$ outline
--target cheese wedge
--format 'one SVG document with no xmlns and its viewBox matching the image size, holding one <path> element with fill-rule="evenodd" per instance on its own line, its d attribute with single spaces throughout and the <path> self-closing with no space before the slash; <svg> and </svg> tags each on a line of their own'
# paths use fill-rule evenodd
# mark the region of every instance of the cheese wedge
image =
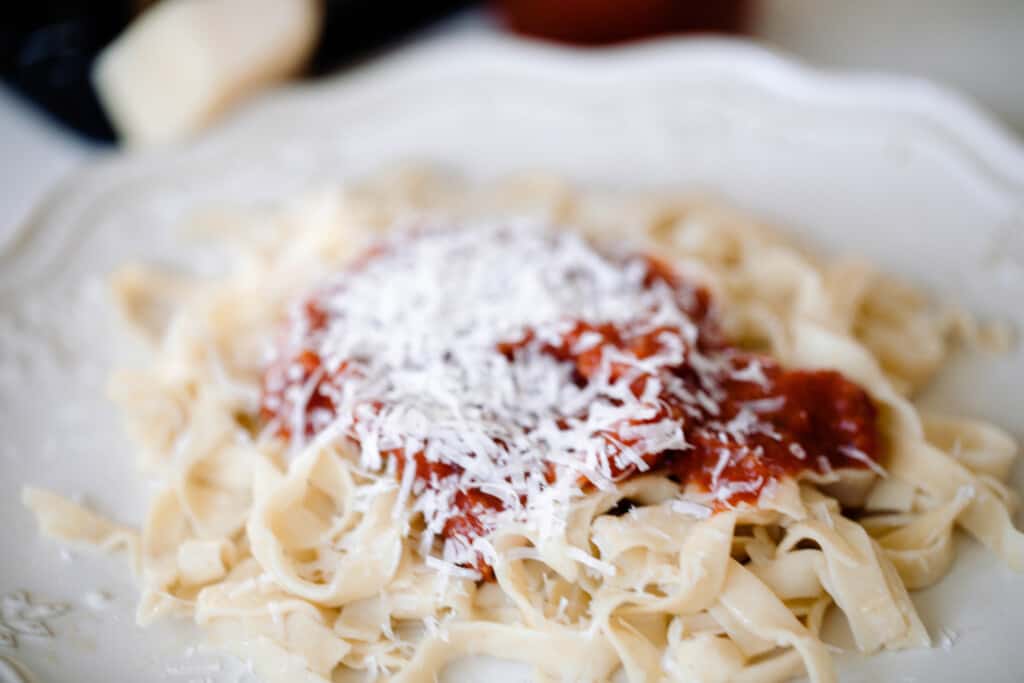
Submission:
<svg viewBox="0 0 1024 683">
<path fill-rule="evenodd" d="M 92 79 L 102 102 L 122 140 L 129 145 L 150 145 L 178 140 L 200 129 L 242 99 L 270 83 L 284 79 L 301 69 L 311 52 L 321 28 L 322 8 L 319 0 L 163 0 L 142 15 L 98 57 Z"/>
</svg>

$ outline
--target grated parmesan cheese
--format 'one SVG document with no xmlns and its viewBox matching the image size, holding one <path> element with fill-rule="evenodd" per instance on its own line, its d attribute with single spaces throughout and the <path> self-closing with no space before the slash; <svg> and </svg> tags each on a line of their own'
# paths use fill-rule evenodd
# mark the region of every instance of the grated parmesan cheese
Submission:
<svg viewBox="0 0 1024 683">
<path fill-rule="evenodd" d="M 593 556 L 579 548 L 570 546 L 566 552 L 569 557 L 579 562 L 588 568 L 600 574 L 607 576 L 614 576 L 618 573 L 616 567 Z"/>
<path fill-rule="evenodd" d="M 888 475 L 885 469 L 874 460 L 862 451 L 851 446 L 843 445 L 838 449 L 842 454 L 866 465 L 868 468 L 881 477 L 886 478 Z"/>
<path fill-rule="evenodd" d="M 423 224 L 392 234 L 353 266 L 339 273 L 294 307 L 286 341 L 269 359 L 262 406 L 291 438 L 291 453 L 346 442 L 359 444 L 359 468 L 371 482 L 356 486 L 353 509 L 363 512 L 384 488 L 398 488 L 393 517 L 402 520 L 404 533 L 418 533 L 418 549 L 443 576 L 477 580 L 498 555 L 485 535 L 502 525 L 515 523 L 542 541 L 564 533 L 573 504 L 590 489 L 613 491 L 620 480 L 658 465 L 660 454 L 678 455 L 694 449 L 717 460 L 710 469 L 709 497 L 721 503 L 760 491 L 772 475 L 753 477 L 767 438 L 787 446 L 772 419 L 786 404 L 787 397 L 770 393 L 777 368 L 767 359 L 740 353 L 723 344 L 694 288 L 668 274 L 654 259 L 639 255 L 607 255 L 574 233 L 513 221 L 454 227 Z M 614 574 L 614 567 L 576 548 L 573 557 L 594 572 Z M 699 518 L 708 517 L 710 508 L 677 500 L 672 509 Z M 885 475 L 868 455 L 849 447 L 843 452 Z M 759 385 L 742 390 L 747 401 L 728 403 L 736 383 Z M 808 454 L 794 441 L 783 451 L 803 461 Z M 422 531 L 409 525 L 414 515 L 422 517 Z M 830 472 L 828 458 L 820 457 L 820 470 Z"/>
<path fill-rule="evenodd" d="M 671 509 L 676 512 L 699 519 L 706 519 L 711 515 L 712 511 L 710 507 L 691 501 L 680 499 L 671 501 Z"/>
<path fill-rule="evenodd" d="M 696 351 L 699 329 L 680 304 L 681 288 L 651 278 L 644 257 L 613 258 L 599 252 L 576 234 L 511 223 L 452 230 L 421 229 L 389 238 L 372 257 L 332 279 L 314 299 L 327 322 L 321 329 L 311 323 L 305 303 L 294 310 L 290 336 L 277 358 L 297 359 L 312 351 L 322 363 L 308 376 L 299 361 L 290 360 L 266 382 L 268 389 L 282 389 L 293 450 L 300 449 L 310 428 L 316 445 L 347 437 L 360 445 L 360 466 L 370 473 L 385 470 L 387 453 L 400 452 L 424 462 L 401 473 L 395 515 L 410 504 L 427 523 L 420 549 L 427 550 L 458 511 L 453 501 L 459 491 L 478 490 L 502 502 L 502 510 L 473 510 L 492 527 L 502 518 L 531 526 L 545 535 L 557 534 L 585 483 L 607 491 L 620 471 L 650 469 L 643 454 L 690 447 L 679 421 L 661 412 L 661 369 L 689 360 L 706 370 L 697 396 L 681 387 L 680 401 L 717 412 L 713 374 L 719 366 Z M 559 345 L 572 333 L 577 320 L 595 325 L 575 338 L 573 350 L 599 354 L 596 372 L 583 387 L 574 381 L 574 367 L 545 351 L 545 345 Z M 644 359 L 605 343 L 600 324 L 656 337 L 658 348 Z M 442 557 L 449 569 L 470 563 L 483 548 L 446 538 Z M 416 472 L 437 462 L 456 467 L 456 472 L 416 485 Z M 325 397 L 334 406 L 332 419 L 310 408 Z M 508 359 L 499 346 L 529 337 Z M 553 462 L 558 471 L 553 483 L 547 470 Z M 636 382 L 645 382 L 639 397 L 632 388 Z"/>
</svg>

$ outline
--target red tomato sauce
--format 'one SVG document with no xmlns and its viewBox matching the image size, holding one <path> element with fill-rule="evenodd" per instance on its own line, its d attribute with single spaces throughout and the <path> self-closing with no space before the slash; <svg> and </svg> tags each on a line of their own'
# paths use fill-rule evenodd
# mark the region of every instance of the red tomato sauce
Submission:
<svg viewBox="0 0 1024 683">
<path fill-rule="evenodd" d="M 712 506 L 715 511 L 757 502 L 761 493 L 775 482 L 807 472 L 823 473 L 846 468 L 863 469 L 878 461 L 882 450 L 876 407 L 864 389 L 833 370 L 788 370 L 766 355 L 739 350 L 722 337 L 712 314 L 712 300 L 706 289 L 684 282 L 668 265 L 649 257 L 647 287 L 659 281 L 669 284 L 678 294 L 678 304 L 699 328 L 698 347 L 725 360 L 728 367 L 704 408 L 685 403 L 665 388 L 659 395 L 659 413 L 648 420 L 623 425 L 618 431 L 601 434 L 610 449 L 630 448 L 638 442 L 629 429 L 669 418 L 679 422 L 690 448 L 646 453 L 641 456 L 650 471 L 668 474 L 681 485 L 714 494 Z M 683 331 L 665 326 L 638 335 L 613 324 L 579 321 L 556 343 L 537 344 L 530 329 L 519 339 L 500 343 L 497 350 L 514 364 L 519 351 L 531 345 L 574 368 L 574 382 L 584 387 L 600 365 L 602 349 L 612 348 L 642 360 L 661 352 L 667 340 L 683 340 Z M 281 437 L 289 438 L 289 405 L 280 382 L 285 366 L 302 368 L 292 382 L 306 385 L 322 368 L 321 359 L 310 349 L 295 356 L 283 358 L 267 369 L 261 412 L 263 420 L 274 423 Z M 453 504 L 459 513 L 448 519 L 441 536 L 472 539 L 492 531 L 482 517 L 504 506 L 498 498 L 473 488 L 458 491 Z M 415 477 L 426 485 L 462 472 L 456 464 L 427 460 L 422 451 L 414 456 Z M 705 389 L 687 354 L 682 362 L 667 369 L 693 394 Z M 328 324 L 328 315 L 314 298 L 304 305 L 301 324 L 308 330 L 320 330 Z M 328 396 L 313 390 L 305 410 L 331 416 L 336 408 Z M 614 466 L 612 476 L 619 482 L 639 473 L 640 466 Z M 402 449 L 381 452 L 396 459 L 399 478 L 410 464 Z M 636 397 L 642 395 L 652 376 L 641 374 L 628 385 Z M 600 342 L 583 351 L 575 351 L 582 334 L 600 335 Z M 476 565 L 486 579 L 494 576 L 490 568 L 481 558 Z M 307 436 L 313 436 L 318 429 L 307 420 Z M 612 365 L 613 378 L 628 368 Z M 737 428 L 753 420 L 755 430 Z M 551 465 L 548 482 L 557 475 Z M 346 363 L 341 364 L 337 374 L 346 372 Z"/>
</svg>

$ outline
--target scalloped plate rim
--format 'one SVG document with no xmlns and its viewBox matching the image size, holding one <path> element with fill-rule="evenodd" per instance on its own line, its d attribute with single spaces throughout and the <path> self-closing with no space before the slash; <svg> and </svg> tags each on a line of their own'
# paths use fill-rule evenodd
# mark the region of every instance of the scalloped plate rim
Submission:
<svg viewBox="0 0 1024 683">
<path fill-rule="evenodd" d="M 570 78 L 583 76 L 609 78 L 608 72 L 597 73 L 598 67 L 640 73 L 656 69 L 669 78 L 680 78 L 689 70 L 714 68 L 753 84 L 777 98 L 813 102 L 851 110 L 866 109 L 895 116 L 912 115 L 930 124 L 935 141 L 955 148 L 962 162 L 974 167 L 972 173 L 1000 193 L 1024 192 L 1024 146 L 1011 131 L 963 94 L 934 82 L 911 76 L 866 72 L 841 72 L 812 67 L 777 50 L 745 41 L 722 38 L 663 38 L 594 52 L 499 36 L 472 36 L 428 42 L 384 57 L 361 70 L 330 77 L 321 82 L 293 84 L 265 94 L 250 106 L 180 147 L 114 153 L 91 162 L 58 181 L 15 229 L 0 251 L 0 266 L 15 262 L 48 227 L 62 223 L 53 217 L 68 214 L 68 206 L 94 204 L 103 194 L 116 193 L 131 170 L 172 167 L 243 136 L 292 107 L 305 106 L 321 98 L 352 96 L 369 89 L 395 87 L 395 80 L 421 78 L 440 67 L 479 69 L 502 67 L 550 73 L 552 68 L 565 70 Z M 0 286 L 0 293 L 18 288 Z"/>
</svg>

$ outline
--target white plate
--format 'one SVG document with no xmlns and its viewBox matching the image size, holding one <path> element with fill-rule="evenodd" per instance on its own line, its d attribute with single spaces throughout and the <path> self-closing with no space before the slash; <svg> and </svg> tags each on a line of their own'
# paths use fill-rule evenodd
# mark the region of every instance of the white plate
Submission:
<svg viewBox="0 0 1024 683">
<path fill-rule="evenodd" d="M 328 83 L 271 96 L 189 148 L 101 162 L 56 190 L 0 258 L 0 517 L 0 596 L 24 589 L 36 601 L 65 604 L 67 614 L 37 617 L 54 636 L 17 635 L 17 649 L 0 644 L 0 654 L 21 660 L 44 680 L 104 681 L 159 680 L 229 682 L 241 681 L 237 665 L 210 654 L 189 652 L 190 629 L 166 623 L 141 632 L 132 623 L 134 588 L 126 566 L 116 559 L 62 552 L 51 542 L 37 538 L 34 523 L 18 503 L 18 489 L 26 482 L 77 493 L 119 519 L 138 523 L 149 491 L 136 477 L 131 450 L 101 389 L 116 352 L 102 279 L 114 266 L 137 258 L 173 263 L 210 260 L 178 241 L 174 228 L 189 213 L 210 202 L 250 204 L 290 196 L 305 188 L 327 186 L 398 161 L 440 161 L 478 177 L 537 167 L 565 173 L 587 184 L 705 188 L 785 227 L 824 250 L 857 253 L 983 315 L 1024 321 L 1024 154 L 1016 142 L 958 98 L 919 81 L 819 74 L 747 45 L 721 42 L 660 42 L 611 52 L 575 53 L 493 39 L 433 43 Z M 1011 574 L 994 558 L 965 541 L 956 567 L 942 584 L 914 597 L 940 648 L 871 658 L 841 657 L 844 681 L 1012 681 L 1024 670 L 1024 651 L 1018 646 L 1024 577 Z M 944 374 L 927 399 L 937 406 L 989 418 L 1021 436 L 1019 399 L 1024 398 L 1024 354 L 1019 350 L 1003 357 L 962 357 Z M 17 599 L 0 600 L 0 636 L 12 626 L 31 631 L 32 623 L 16 622 Z"/>
</svg>

